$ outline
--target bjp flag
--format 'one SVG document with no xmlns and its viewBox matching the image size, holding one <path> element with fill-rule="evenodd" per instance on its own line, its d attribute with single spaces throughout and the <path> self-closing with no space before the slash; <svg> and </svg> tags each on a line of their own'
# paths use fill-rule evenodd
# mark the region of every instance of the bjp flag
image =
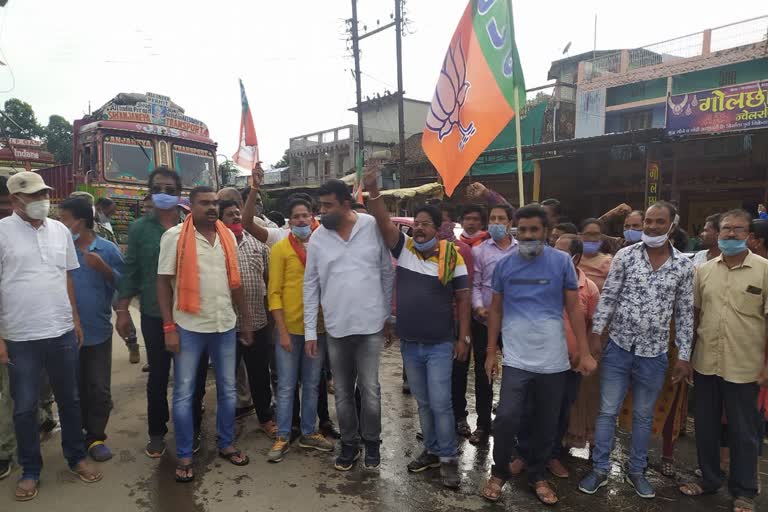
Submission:
<svg viewBox="0 0 768 512">
<path fill-rule="evenodd" d="M 259 156 L 258 141 L 250 107 L 247 98 L 242 80 L 240 80 L 241 104 L 241 118 L 238 149 L 232 158 L 235 164 L 249 170 L 253 170 L 259 162 Z"/>
<path fill-rule="evenodd" d="M 422 142 L 424 151 L 443 179 L 449 197 L 479 156 L 493 141 L 515 115 L 515 94 L 521 107 L 525 104 L 525 84 L 515 41 L 511 0 L 470 0 L 454 34 L 443 62 L 430 109 L 427 116 Z"/>
</svg>

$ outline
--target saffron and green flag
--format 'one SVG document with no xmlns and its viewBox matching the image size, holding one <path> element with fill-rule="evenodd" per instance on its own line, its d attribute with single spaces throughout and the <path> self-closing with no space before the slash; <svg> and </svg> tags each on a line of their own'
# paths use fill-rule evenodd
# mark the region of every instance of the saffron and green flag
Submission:
<svg viewBox="0 0 768 512">
<path fill-rule="evenodd" d="M 511 0 L 470 0 L 454 34 L 443 62 L 432 103 L 426 121 L 422 141 L 423 150 L 442 177 L 446 192 L 450 196 L 479 156 L 516 115 L 515 94 L 520 108 L 525 105 L 525 84 L 514 36 L 514 27 Z"/>
</svg>

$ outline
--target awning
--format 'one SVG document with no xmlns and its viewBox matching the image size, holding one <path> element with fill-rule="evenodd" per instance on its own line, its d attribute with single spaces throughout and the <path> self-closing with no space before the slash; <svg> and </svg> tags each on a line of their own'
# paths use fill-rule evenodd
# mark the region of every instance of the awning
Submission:
<svg viewBox="0 0 768 512">
<path fill-rule="evenodd" d="M 442 184 L 438 183 L 430 183 L 418 187 L 397 189 L 385 190 L 381 191 L 381 196 L 386 199 L 407 199 L 419 196 L 441 198 L 443 198 L 444 190 Z M 362 195 L 366 198 L 368 197 L 368 193 L 366 192 Z"/>
</svg>

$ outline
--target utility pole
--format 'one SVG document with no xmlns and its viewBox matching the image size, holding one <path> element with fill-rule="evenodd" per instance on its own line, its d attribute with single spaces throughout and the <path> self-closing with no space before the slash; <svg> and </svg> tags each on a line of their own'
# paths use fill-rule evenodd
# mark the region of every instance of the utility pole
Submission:
<svg viewBox="0 0 768 512">
<path fill-rule="evenodd" d="M 352 6 L 352 12 L 351 29 L 355 71 L 356 93 L 357 114 L 358 134 L 358 152 L 361 157 L 363 153 L 364 141 L 363 113 L 361 108 L 362 98 L 361 81 L 360 60 L 358 22 L 357 5 L 357 0 L 351 0 Z M 358 166 L 357 157 L 355 158 L 356 167 Z"/>
<path fill-rule="evenodd" d="M 405 166 L 405 136 L 404 113 L 404 99 L 403 80 L 402 57 L 402 0 L 394 0 L 395 6 L 396 53 L 397 64 L 398 110 L 399 149 L 399 171 L 398 176 L 401 175 Z"/>
</svg>

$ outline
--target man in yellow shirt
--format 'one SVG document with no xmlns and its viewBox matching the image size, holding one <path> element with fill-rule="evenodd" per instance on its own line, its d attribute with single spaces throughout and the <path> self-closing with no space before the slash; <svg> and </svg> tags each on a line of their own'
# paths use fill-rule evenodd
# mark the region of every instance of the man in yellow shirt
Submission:
<svg viewBox="0 0 768 512">
<path fill-rule="evenodd" d="M 270 462 L 280 462 L 289 449 L 293 414 L 293 404 L 296 387 L 300 376 L 302 392 L 301 401 L 301 435 L 299 446 L 324 452 L 333 451 L 333 445 L 316 428 L 316 421 L 320 382 L 326 350 L 325 334 L 318 334 L 317 344 L 305 348 L 304 329 L 303 287 L 308 242 L 316 223 L 312 215 L 311 205 L 303 199 L 294 199 L 289 205 L 289 220 L 291 231 L 288 237 L 272 245 L 269 266 L 268 301 L 279 336 L 279 343 L 275 348 L 278 381 L 276 406 L 277 412 L 277 438 L 267 457 Z M 323 333 L 321 316 L 318 322 L 318 333 Z"/>
<path fill-rule="evenodd" d="M 680 487 L 682 493 L 691 496 L 716 493 L 725 479 L 720 463 L 719 442 L 722 427 L 721 418 L 724 409 L 728 425 L 727 433 L 730 452 L 729 490 L 734 500 L 733 510 L 739 512 L 754 510 L 754 499 L 757 493 L 757 464 L 761 442 L 761 428 L 757 403 L 760 386 L 768 386 L 768 369 L 765 365 L 766 344 L 766 316 L 768 312 L 768 261 L 750 252 L 747 246 L 751 216 L 745 210 L 732 210 L 721 217 L 718 246 L 722 254 L 701 266 L 696 273 L 694 302 L 698 326 L 692 362 L 694 367 L 696 440 L 699 464 L 703 478 L 701 485 L 690 483 Z"/>
</svg>

